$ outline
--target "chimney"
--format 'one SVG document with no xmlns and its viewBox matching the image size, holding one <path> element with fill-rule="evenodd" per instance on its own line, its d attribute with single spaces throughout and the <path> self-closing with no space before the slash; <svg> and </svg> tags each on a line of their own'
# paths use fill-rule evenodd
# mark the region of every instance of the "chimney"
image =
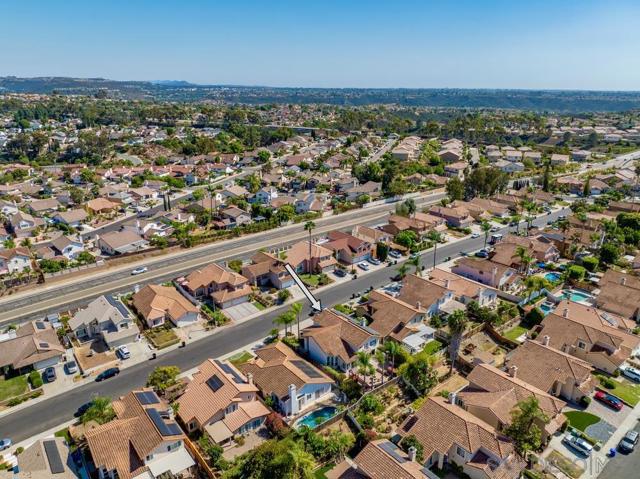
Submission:
<svg viewBox="0 0 640 479">
<path fill-rule="evenodd" d="M 568 308 L 564 308 L 563 311 L 562 315 L 564 318 L 568 318 L 569 313 L 569 309 Z"/>
<path fill-rule="evenodd" d="M 446 279 L 444 283 L 444 285 L 445 289 L 449 289 L 450 285 L 450 280 L 448 279 Z"/>
<path fill-rule="evenodd" d="M 416 308 L 417 310 L 421 310 L 421 303 L 422 302 L 418 301 L 416 303 Z"/>
<path fill-rule="evenodd" d="M 253 385 L 253 374 L 251 373 L 247 373 L 246 375 L 247 379 L 247 383 L 250 385 Z"/>
<path fill-rule="evenodd" d="M 513 378 L 516 378 L 517 376 L 518 367 L 514 365 L 509 368 L 509 376 Z"/>
<path fill-rule="evenodd" d="M 626 286 L 626 277 L 622 276 L 624 277 L 621 277 L 620 282 L 620 284 L 624 286 L 625 284 Z"/>
<path fill-rule="evenodd" d="M 133 289 L 134 291 L 134 293 L 138 293 L 140 289 L 140 285 L 139 284 L 135 284 Z"/>
<path fill-rule="evenodd" d="M 569 344 L 563 344 L 561 351 L 567 354 L 570 354 L 570 350 L 571 348 Z"/>
<path fill-rule="evenodd" d="M 290 415 L 296 415 L 299 411 L 299 404 L 297 398 L 297 388 L 294 384 L 290 384 L 288 388 L 290 405 Z"/>
<path fill-rule="evenodd" d="M 550 337 L 547 335 L 546 334 L 543 338 L 542 343 L 544 346 L 548 346 L 550 341 Z"/>
<path fill-rule="evenodd" d="M 454 404 L 456 403 L 456 399 L 457 395 L 455 392 L 450 392 L 448 395 L 448 401 L 450 404 Z"/>
<path fill-rule="evenodd" d="M 417 449 L 413 446 L 411 446 L 408 451 L 408 455 L 409 461 L 414 462 L 416 461 Z"/>
</svg>

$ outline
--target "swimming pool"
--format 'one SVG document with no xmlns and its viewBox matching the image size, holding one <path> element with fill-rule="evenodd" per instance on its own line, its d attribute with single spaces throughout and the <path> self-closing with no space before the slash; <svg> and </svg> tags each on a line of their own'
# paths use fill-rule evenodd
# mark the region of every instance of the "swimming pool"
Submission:
<svg viewBox="0 0 640 479">
<path fill-rule="evenodd" d="M 560 280 L 561 279 L 561 275 L 559 273 L 553 272 L 549 272 L 544 275 L 544 277 L 545 279 L 551 282 L 556 282 Z"/>
<path fill-rule="evenodd" d="M 312 429 L 323 423 L 332 417 L 337 413 L 337 408 L 333 406 L 324 406 L 309 413 L 304 416 L 295 422 L 295 427 L 298 428 L 306 426 Z"/>
<path fill-rule="evenodd" d="M 538 308 L 541 310 L 545 317 L 547 315 L 555 309 L 555 304 L 545 301 L 545 302 L 541 304 Z"/>
<path fill-rule="evenodd" d="M 564 299 L 568 299 L 571 301 L 581 303 L 589 303 L 593 300 L 592 296 L 586 293 L 580 291 L 574 290 L 563 290 L 561 296 Z"/>
</svg>

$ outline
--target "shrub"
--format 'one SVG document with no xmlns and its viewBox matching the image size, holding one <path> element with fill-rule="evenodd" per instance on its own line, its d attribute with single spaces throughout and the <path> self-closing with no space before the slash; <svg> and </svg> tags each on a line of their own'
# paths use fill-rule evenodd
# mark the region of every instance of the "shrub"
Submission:
<svg viewBox="0 0 640 479">
<path fill-rule="evenodd" d="M 291 296 L 291 292 L 287 289 L 283 289 L 278 292 L 277 298 L 278 297 L 278 302 L 282 303 L 286 302 Z"/>
<path fill-rule="evenodd" d="M 33 389 L 38 389 L 36 388 L 42 387 L 43 383 L 42 377 L 40 373 L 36 371 L 33 371 L 29 374 L 28 379 L 30 384 Z"/>
<path fill-rule="evenodd" d="M 365 413 L 372 413 L 375 415 L 379 415 L 384 410 L 384 406 L 380 400 L 377 396 L 373 394 L 369 394 L 362 399 L 360 403 L 360 409 Z"/>
<path fill-rule="evenodd" d="M 365 429 L 373 429 L 375 423 L 374 418 L 370 414 L 362 413 L 356 417 L 356 418 L 361 427 Z"/>
<path fill-rule="evenodd" d="M 600 382 L 605 388 L 610 389 L 614 389 L 616 385 L 615 381 L 613 379 L 606 377 L 602 377 L 601 379 L 600 377 Z"/>
<path fill-rule="evenodd" d="M 265 421 L 265 425 L 270 433 L 275 437 L 282 438 L 287 434 L 288 430 L 287 426 L 283 419 L 281 415 L 275 412 L 272 412 L 266 417 Z"/>
<path fill-rule="evenodd" d="M 523 327 L 530 328 L 537 325 L 541 323 L 544 318 L 544 315 L 540 309 L 536 307 L 534 307 L 525 315 L 523 323 Z"/>
<path fill-rule="evenodd" d="M 586 408 L 587 407 L 591 404 L 591 398 L 587 396 L 583 396 L 579 401 L 580 405 Z"/>
<path fill-rule="evenodd" d="M 585 276 L 587 270 L 583 267 L 578 265 L 573 265 L 568 268 L 568 277 L 573 280 L 578 281 L 578 282 L 583 280 Z"/>
<path fill-rule="evenodd" d="M 587 271 L 591 272 L 595 271 L 597 267 L 599 262 L 597 258 L 592 256 L 587 256 L 589 257 L 584 257 L 582 260 L 582 265 Z"/>
</svg>

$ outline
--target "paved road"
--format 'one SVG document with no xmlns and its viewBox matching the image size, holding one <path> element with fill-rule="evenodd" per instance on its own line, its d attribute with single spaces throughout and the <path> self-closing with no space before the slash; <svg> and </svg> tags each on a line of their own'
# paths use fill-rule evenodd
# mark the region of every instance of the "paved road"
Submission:
<svg viewBox="0 0 640 479">
<path fill-rule="evenodd" d="M 615 458 L 610 459 L 600 473 L 600 477 L 606 479 L 629 478 L 638 477 L 640 469 L 640 444 L 633 453 L 627 454 L 618 453 Z M 640 433 L 640 424 L 637 424 L 634 429 Z"/>
<path fill-rule="evenodd" d="M 101 294 L 130 291 L 134 286 L 167 281 L 190 272 L 211 262 L 247 257 L 260 249 L 289 245 L 307 237 L 301 225 L 292 225 L 234 239 L 185 250 L 169 255 L 154 258 L 63 282 L 59 284 L 45 285 L 33 291 L 27 291 L 0 299 L 0 326 L 39 318 L 46 314 L 67 310 L 83 306 Z M 314 233 L 321 234 L 336 229 L 350 229 L 357 224 L 369 225 L 379 223 L 397 204 L 391 203 L 315 220 L 317 227 Z M 446 193 L 438 193 L 416 199 L 416 205 L 421 206 L 438 202 L 444 197 Z M 143 264 L 148 267 L 148 273 L 131 277 L 130 269 Z"/>
<path fill-rule="evenodd" d="M 76 409 L 95 395 L 120 396 L 134 388 L 143 386 L 150 371 L 158 365 L 177 365 L 183 370 L 188 370 L 198 365 L 207 358 L 222 356 L 260 339 L 265 338 L 273 327 L 273 320 L 285 308 L 279 308 L 257 318 L 237 325 L 233 325 L 211 336 L 189 344 L 184 348 L 175 350 L 160 356 L 156 360 L 138 364 L 123 370 L 119 376 L 104 382 L 87 384 L 0 418 L 0 437 L 11 437 L 15 442 L 19 442 L 56 426 L 71 418 Z M 338 287 L 331 288 L 316 295 L 325 307 L 345 302 L 355 293 L 361 293 L 371 286 L 377 288 L 389 283 L 391 278 L 397 274 L 395 266 L 377 270 L 363 275 Z M 468 252 L 481 248 L 485 242 L 483 236 L 473 239 L 469 237 L 456 243 L 442 245 L 437 251 L 436 263 L 442 263 L 446 258 L 459 256 L 460 251 Z M 567 211 L 563 210 L 533 221 L 537 225 L 542 225 Z M 422 263 L 428 267 L 433 264 L 433 250 L 422 254 Z M 309 314 L 309 307 L 305 305 L 303 317 Z M 503 234 L 516 228 L 502 228 Z"/>
</svg>

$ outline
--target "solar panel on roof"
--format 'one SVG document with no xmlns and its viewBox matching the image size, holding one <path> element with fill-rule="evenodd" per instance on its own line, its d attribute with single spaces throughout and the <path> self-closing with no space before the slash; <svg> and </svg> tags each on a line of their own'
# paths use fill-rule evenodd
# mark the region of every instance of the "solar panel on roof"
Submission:
<svg viewBox="0 0 640 479">
<path fill-rule="evenodd" d="M 56 442 L 53 440 L 48 440 L 43 442 L 43 445 L 49 466 L 52 474 L 59 474 L 65 472 L 64 466 L 58 450 Z"/>
<path fill-rule="evenodd" d="M 128 318 L 129 316 L 129 310 L 125 307 L 123 303 L 115 298 L 111 295 L 106 295 L 105 297 L 108 303 L 114 307 L 121 313 L 124 318 Z"/>
<path fill-rule="evenodd" d="M 49 348 L 49 344 L 46 342 L 40 342 L 39 345 L 40 348 Z"/>
<path fill-rule="evenodd" d="M 398 447 L 394 444 L 390 442 L 386 441 L 379 444 L 380 448 L 393 457 L 398 463 L 403 463 L 407 460 L 398 453 Z"/>
<path fill-rule="evenodd" d="M 240 384 L 245 382 L 243 378 L 232 368 L 229 365 L 218 360 L 215 360 L 216 364 L 226 373 L 232 376 L 235 383 Z"/>
<path fill-rule="evenodd" d="M 207 385 L 215 392 L 219 390 L 223 385 L 224 384 L 216 375 L 212 375 L 206 382 Z"/>
<path fill-rule="evenodd" d="M 145 410 L 152 421 L 160 434 L 163 436 L 170 436 L 183 434 L 177 423 L 173 422 L 165 423 L 160 414 L 155 408 L 149 408 Z"/>
<path fill-rule="evenodd" d="M 135 395 L 140 403 L 140 404 L 144 405 L 155 404 L 159 403 L 159 400 L 155 392 L 151 391 L 144 391 L 135 393 Z"/>
<path fill-rule="evenodd" d="M 323 377 L 321 373 L 307 362 L 302 360 L 294 360 L 290 362 L 299 369 L 310 378 L 318 378 Z"/>
<path fill-rule="evenodd" d="M 418 420 L 416 416 L 412 416 L 405 424 L 402 428 L 404 430 L 402 431 L 408 432 Z"/>
<path fill-rule="evenodd" d="M 36 321 L 35 324 L 37 329 L 42 330 L 43 330 L 47 327 L 45 325 L 42 321 Z"/>
</svg>

